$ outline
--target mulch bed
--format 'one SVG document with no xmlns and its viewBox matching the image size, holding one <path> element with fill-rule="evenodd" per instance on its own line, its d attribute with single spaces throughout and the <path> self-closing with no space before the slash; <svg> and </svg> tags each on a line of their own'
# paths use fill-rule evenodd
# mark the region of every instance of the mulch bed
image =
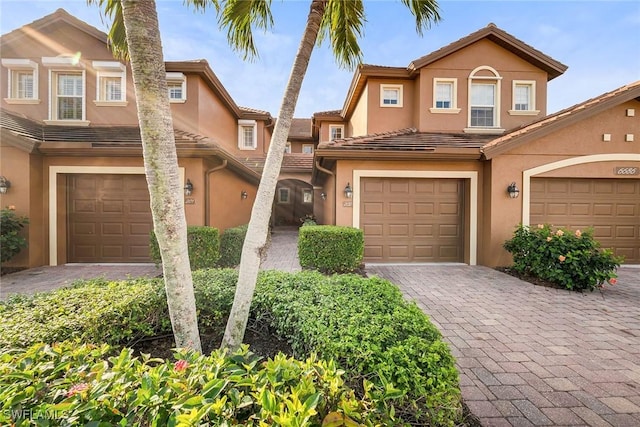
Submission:
<svg viewBox="0 0 640 427">
<path fill-rule="evenodd" d="M 530 276 L 525 274 L 522 274 L 509 267 L 495 267 L 496 270 L 510 275 L 519 279 L 533 284 L 539 286 L 565 290 L 567 289 L 557 284 L 550 282 L 544 280 L 534 276 Z"/>
</svg>

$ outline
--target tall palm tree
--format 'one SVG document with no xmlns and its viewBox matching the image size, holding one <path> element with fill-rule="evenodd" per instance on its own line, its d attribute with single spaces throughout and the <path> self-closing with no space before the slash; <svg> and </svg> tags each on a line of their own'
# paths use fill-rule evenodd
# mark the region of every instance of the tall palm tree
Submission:
<svg viewBox="0 0 640 427">
<path fill-rule="evenodd" d="M 288 135 L 302 83 L 316 42 L 328 37 L 335 56 L 340 65 L 351 69 L 360 62 L 362 57 L 357 38 L 362 35 L 365 19 L 363 0 L 312 0 L 306 26 L 295 58 L 284 94 L 253 208 L 243 248 L 235 297 L 221 346 L 236 349 L 242 343 L 249 315 L 250 306 L 254 293 L 263 250 L 266 244 L 272 204 Z M 271 16 L 269 10 L 270 0 L 226 0 L 221 9 L 220 24 L 227 29 L 229 41 L 233 47 L 248 55 L 255 53 L 251 28 L 252 24 L 264 28 Z M 415 16 L 418 33 L 440 19 L 436 0 L 400 0 Z"/>
<path fill-rule="evenodd" d="M 110 36 L 112 49 L 117 56 L 130 58 L 141 137 L 145 171 L 149 191 L 154 228 L 161 254 L 167 300 L 176 346 L 201 351 L 192 278 L 189 262 L 187 244 L 187 230 L 175 143 L 171 111 L 167 91 L 166 76 L 155 0 L 87 0 L 89 4 L 96 3 L 113 21 Z"/>
</svg>

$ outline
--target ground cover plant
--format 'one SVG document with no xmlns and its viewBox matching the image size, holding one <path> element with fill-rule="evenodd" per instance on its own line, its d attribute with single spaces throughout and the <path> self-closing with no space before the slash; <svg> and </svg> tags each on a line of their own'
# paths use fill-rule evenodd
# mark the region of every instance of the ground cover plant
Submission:
<svg viewBox="0 0 640 427">
<path fill-rule="evenodd" d="M 229 414 L 228 426 L 243 420 L 244 425 L 275 425 L 276 417 L 292 417 L 289 426 L 308 418 L 308 425 L 320 425 L 326 419 L 334 426 L 349 425 L 350 419 L 366 425 L 455 425 L 462 415 L 457 373 L 451 356 L 438 331 L 414 304 L 404 301 L 399 291 L 388 281 L 351 275 L 329 277 L 315 272 L 288 273 L 264 272 L 260 277 L 252 312 L 253 324 L 272 331 L 289 342 L 294 358 L 274 356 L 279 362 L 257 361 L 245 378 L 236 378 L 236 367 L 227 372 L 230 377 L 210 378 L 207 371 L 224 372 L 227 365 L 240 364 L 246 372 L 254 357 L 245 352 L 239 355 L 212 355 L 216 361 L 191 353 L 160 359 L 146 358 L 125 348 L 143 339 L 170 333 L 162 281 L 88 281 L 69 288 L 30 297 L 15 297 L 0 303 L 0 373 L 0 400 L 4 414 L 25 409 L 45 413 L 55 411 L 72 420 L 86 420 L 115 408 L 108 401 L 121 402 L 113 416 L 127 425 L 142 425 L 134 414 L 147 413 L 176 426 L 192 417 L 220 425 L 220 413 Z M 230 269 L 194 271 L 194 282 L 201 334 L 223 329 L 233 298 L 237 272 Z M 285 375 L 289 389 L 268 389 L 276 385 L 254 380 L 264 375 L 271 382 L 275 375 Z M 205 385 L 213 381 L 228 381 L 214 397 Z M 48 342 L 79 339 L 87 346 L 76 343 L 44 346 L 38 342 Z M 9 390 L 24 390 L 8 400 Z M 22 332 L 27 328 L 33 330 L 27 336 Z M 337 374 L 324 374 L 335 368 Z M 103 351 L 106 342 L 112 347 Z M 45 319 L 57 317 L 53 323 Z"/>
<path fill-rule="evenodd" d="M 566 289 L 578 291 L 601 289 L 607 284 L 614 285 L 617 281 L 617 276 L 615 272 L 622 262 L 623 258 L 614 256 L 611 250 L 601 248 L 600 244 L 593 236 L 593 230 L 577 230 L 573 231 L 566 228 L 554 228 L 548 224 L 541 224 L 534 227 L 519 225 L 515 231 L 513 237 L 505 242 L 504 247 L 513 255 L 513 264 L 511 268 L 519 274 L 535 277 Z"/>
</svg>

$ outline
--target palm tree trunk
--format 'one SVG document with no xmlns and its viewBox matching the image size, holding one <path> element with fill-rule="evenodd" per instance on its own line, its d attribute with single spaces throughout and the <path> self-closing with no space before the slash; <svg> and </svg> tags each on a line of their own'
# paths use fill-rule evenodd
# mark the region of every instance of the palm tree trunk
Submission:
<svg viewBox="0 0 640 427">
<path fill-rule="evenodd" d="M 253 298 L 263 250 L 266 244 L 272 205 L 287 139 L 300 90 L 317 37 L 326 6 L 327 0 L 312 0 L 307 22 L 285 91 L 257 193 L 253 208 L 242 252 L 238 281 L 234 301 L 221 345 L 222 348 L 237 349 L 242 343 L 249 315 L 251 302 Z"/>
<path fill-rule="evenodd" d="M 180 181 L 170 105 L 167 93 L 166 78 L 155 0 L 122 0 L 122 11 L 131 63 L 142 143 L 145 171 L 149 190 L 154 227 L 162 258 L 163 272 L 170 316 L 177 347 L 201 351 L 196 312 L 194 293 L 188 255 L 186 222 Z"/>
</svg>

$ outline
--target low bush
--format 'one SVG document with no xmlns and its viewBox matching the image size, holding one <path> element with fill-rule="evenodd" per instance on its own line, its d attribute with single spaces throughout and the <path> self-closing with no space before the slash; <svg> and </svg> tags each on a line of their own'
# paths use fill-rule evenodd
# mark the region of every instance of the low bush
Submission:
<svg viewBox="0 0 640 427">
<path fill-rule="evenodd" d="M 614 256 L 611 250 L 601 248 L 599 242 L 594 239 L 592 230 L 580 230 L 572 231 L 565 228 L 553 229 L 549 224 L 541 224 L 535 227 L 519 225 L 514 233 L 514 237 L 504 243 L 504 248 L 513 255 L 513 269 L 519 273 L 539 278 L 570 290 L 582 291 L 587 290 L 592 291 L 597 288 L 602 288 L 607 283 L 616 284 L 616 270 L 620 265 L 622 258 Z"/>
<path fill-rule="evenodd" d="M 242 225 L 225 230 L 220 239 L 220 258 L 218 262 L 218 267 L 236 267 L 240 262 L 242 250 L 247 231 L 248 225 Z"/>
<path fill-rule="evenodd" d="M 203 226 L 187 226 L 187 232 L 188 250 L 191 270 L 194 270 L 215 267 L 220 257 L 220 238 L 218 229 L 213 227 Z M 159 265 L 162 261 L 157 239 L 153 230 L 150 234 L 150 255 L 152 260 Z"/>
<path fill-rule="evenodd" d="M 306 269 L 315 269 L 327 273 L 334 273 L 353 272 L 361 267 L 364 250 L 364 238 L 362 230 L 351 227 L 319 225 L 307 225 L 299 229 L 298 246 L 298 255 L 301 266 Z"/>
<path fill-rule="evenodd" d="M 327 277 L 316 272 L 288 273 L 272 271 L 261 274 L 252 309 L 257 319 L 263 318 L 282 336 L 288 339 L 296 355 L 316 353 L 323 358 L 336 360 L 346 371 L 351 385 L 356 387 L 364 377 L 383 389 L 390 387 L 396 389 L 400 404 L 394 409 L 405 421 L 419 424 L 446 425 L 459 417 L 461 405 L 457 371 L 452 357 L 439 332 L 415 304 L 406 302 L 397 287 L 385 280 L 376 277 L 367 279 L 356 275 L 347 275 Z"/>
<path fill-rule="evenodd" d="M 13 209 L 5 208 L 0 211 L 0 262 L 5 262 L 10 260 L 21 251 L 21 249 L 28 247 L 26 238 L 20 235 L 20 234 L 24 227 L 29 222 L 27 217 L 17 215 Z"/>
<path fill-rule="evenodd" d="M 37 344 L 23 351 L 0 352 L 0 424 L 26 426 L 54 425 L 125 426 L 150 426 L 232 425 L 255 426 L 280 425 L 286 426 L 319 425 L 343 426 L 368 425 L 393 425 L 393 420 L 376 410 L 378 402 L 368 396 L 357 400 L 353 392 L 344 385 L 341 372 L 334 363 L 310 359 L 299 361 L 281 355 L 262 363 L 245 348 L 229 355 L 219 350 L 208 356 L 188 352 L 176 353 L 176 362 L 133 356 L 131 350 L 124 349 L 114 355 L 108 345 L 97 346 L 66 342 L 52 345 Z"/>
</svg>

